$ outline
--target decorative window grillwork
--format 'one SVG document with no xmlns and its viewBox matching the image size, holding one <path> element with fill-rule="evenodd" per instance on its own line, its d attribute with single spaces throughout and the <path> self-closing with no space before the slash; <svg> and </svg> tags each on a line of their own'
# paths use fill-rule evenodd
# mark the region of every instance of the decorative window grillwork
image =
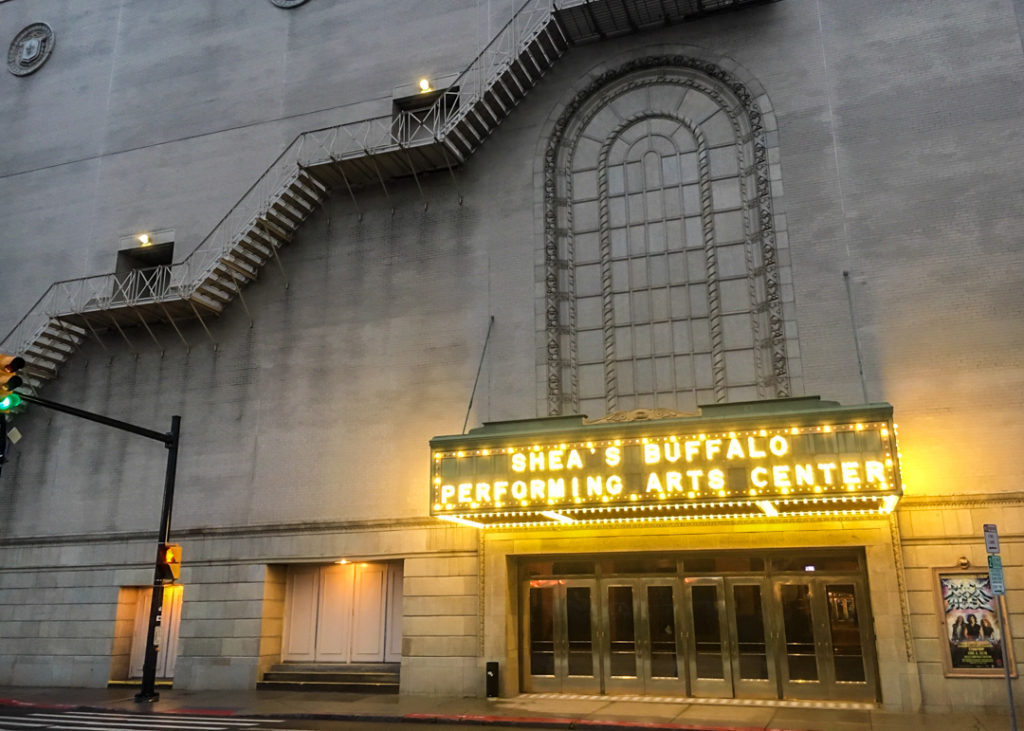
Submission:
<svg viewBox="0 0 1024 731">
<path fill-rule="evenodd" d="M 581 412 L 591 416 L 637 408 L 666 408 L 692 412 L 698 404 L 788 396 L 790 390 L 765 134 L 757 106 L 743 85 L 714 65 L 684 57 L 643 58 L 602 76 L 575 98 L 558 121 L 545 157 L 546 300 L 548 404 L 550 413 Z"/>
</svg>

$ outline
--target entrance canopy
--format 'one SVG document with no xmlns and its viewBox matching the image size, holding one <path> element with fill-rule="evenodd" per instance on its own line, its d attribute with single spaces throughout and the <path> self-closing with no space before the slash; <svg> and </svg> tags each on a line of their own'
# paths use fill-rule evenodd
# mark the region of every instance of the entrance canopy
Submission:
<svg viewBox="0 0 1024 731">
<path fill-rule="evenodd" d="M 431 516 L 483 528 L 708 520 L 768 520 L 780 517 L 836 515 L 876 515 L 891 512 L 902 493 L 891 404 L 848 406 L 811 397 L 703 406 L 697 416 L 587 423 L 582 415 L 489 423 L 464 435 L 439 436 L 431 440 L 432 459 Z"/>
</svg>

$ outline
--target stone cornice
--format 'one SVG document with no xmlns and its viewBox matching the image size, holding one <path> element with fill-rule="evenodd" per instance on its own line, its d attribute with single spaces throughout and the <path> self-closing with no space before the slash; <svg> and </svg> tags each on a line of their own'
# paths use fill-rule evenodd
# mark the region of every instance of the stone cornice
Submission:
<svg viewBox="0 0 1024 731">
<path fill-rule="evenodd" d="M 983 507 L 1005 505 L 1024 505 L 1024 492 L 1017 492 L 940 495 L 904 496 L 897 507 L 897 512 L 916 510 L 962 508 Z"/>
<path fill-rule="evenodd" d="M 220 538 L 234 538 L 273 535 L 303 535 L 425 529 L 447 527 L 430 518 L 405 518 L 381 520 L 277 523 L 243 526 L 185 528 L 172 530 L 173 539 Z M 0 549 L 8 547 L 54 545 L 74 545 L 88 543 L 148 541 L 155 540 L 156 531 L 123 531 L 115 532 L 72 534 L 56 536 L 32 536 L 4 538 L 0 539 Z"/>
</svg>

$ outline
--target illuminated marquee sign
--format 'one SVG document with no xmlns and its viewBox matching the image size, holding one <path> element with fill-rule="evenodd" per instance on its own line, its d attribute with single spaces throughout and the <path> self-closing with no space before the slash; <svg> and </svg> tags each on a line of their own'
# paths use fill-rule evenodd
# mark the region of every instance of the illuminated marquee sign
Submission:
<svg viewBox="0 0 1024 731">
<path fill-rule="evenodd" d="M 480 527 L 768 517 L 815 514 L 875 515 L 893 510 L 901 491 L 891 406 L 834 409 L 768 414 L 760 418 L 703 418 L 717 407 L 704 407 L 701 417 L 584 426 L 581 417 L 488 425 L 465 436 L 439 437 L 432 441 L 431 515 Z"/>
</svg>

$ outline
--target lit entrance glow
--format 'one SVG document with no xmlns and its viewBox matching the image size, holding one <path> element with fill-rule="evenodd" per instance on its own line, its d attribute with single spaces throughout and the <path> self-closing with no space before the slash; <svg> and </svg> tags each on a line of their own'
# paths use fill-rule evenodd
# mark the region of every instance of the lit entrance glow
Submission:
<svg viewBox="0 0 1024 731">
<path fill-rule="evenodd" d="M 712 554 L 594 555 L 562 561 L 557 558 L 523 562 L 519 597 L 522 681 L 524 692 L 636 694 L 729 698 L 822 698 L 874 702 L 878 693 L 877 666 L 863 555 L 840 551 L 746 553 L 718 551 Z"/>
</svg>

